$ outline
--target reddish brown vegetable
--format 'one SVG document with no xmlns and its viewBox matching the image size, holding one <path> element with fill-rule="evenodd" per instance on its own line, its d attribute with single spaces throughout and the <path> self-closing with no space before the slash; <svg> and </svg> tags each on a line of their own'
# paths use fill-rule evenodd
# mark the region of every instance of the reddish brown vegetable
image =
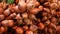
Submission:
<svg viewBox="0 0 60 34">
<path fill-rule="evenodd" d="M 3 8 L 0 8 L 0 14 L 4 13 L 3 12 Z"/>
<path fill-rule="evenodd" d="M 19 34 L 23 34 L 23 29 L 19 27 L 16 28 L 16 33 Z"/>
<path fill-rule="evenodd" d="M 24 12 L 25 11 L 27 7 L 26 6 L 25 0 L 19 0 L 18 7 L 20 11 L 21 9 L 21 12 Z"/>
<path fill-rule="evenodd" d="M 26 25 L 24 26 L 23 27 L 24 30 L 28 30 L 28 26 Z"/>
<path fill-rule="evenodd" d="M 33 32 L 31 31 L 26 31 L 26 34 L 33 34 Z"/>
<path fill-rule="evenodd" d="M 28 14 L 27 13 L 23 13 L 22 16 L 22 18 L 28 18 Z"/>
<path fill-rule="evenodd" d="M 9 26 L 9 27 L 13 26 L 14 22 L 13 20 L 4 20 L 3 22 L 2 20 L 2 25 L 5 26 Z"/>
<path fill-rule="evenodd" d="M 1 26 L 0 29 L 0 34 L 2 34 L 2 33 L 7 31 L 7 27 L 5 27 Z"/>
<path fill-rule="evenodd" d="M 8 9 L 4 11 L 4 15 L 7 16 L 11 15 L 10 14 L 10 13 L 9 9 Z"/>
<path fill-rule="evenodd" d="M 0 34 L 60 34 L 60 0 L 0 0 Z"/>
<path fill-rule="evenodd" d="M 43 23 L 39 23 L 38 25 L 40 30 L 43 30 L 45 26 Z"/>
<path fill-rule="evenodd" d="M 20 20 L 18 19 L 22 19 L 20 14 L 17 14 L 15 18 L 15 19 Z"/>
<path fill-rule="evenodd" d="M 0 21 L 3 20 L 4 20 L 5 16 L 4 15 L 0 15 Z"/>
</svg>

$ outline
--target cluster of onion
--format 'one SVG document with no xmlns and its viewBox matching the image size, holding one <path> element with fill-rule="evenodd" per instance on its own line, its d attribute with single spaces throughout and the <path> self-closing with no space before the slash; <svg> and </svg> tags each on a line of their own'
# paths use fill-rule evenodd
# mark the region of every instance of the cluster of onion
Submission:
<svg viewBox="0 0 60 34">
<path fill-rule="evenodd" d="M 59 28 L 60 28 L 60 26 L 57 26 L 57 28 L 56 28 L 56 25 L 58 25 L 60 21 L 60 8 L 59 7 L 60 7 L 60 1 L 59 0 L 15 0 L 15 3 L 14 4 L 6 4 L 6 3 L 3 3 L 4 2 L 0 3 L 0 34 L 3 34 L 4 33 L 5 34 L 5 33 L 8 34 L 7 31 L 10 30 L 9 28 L 12 28 L 13 30 L 11 30 L 12 31 L 14 30 L 15 31 L 14 34 L 55 34 L 56 31 L 57 29 L 58 34 L 59 34 L 60 31 L 59 31 L 60 29 Z M 9 33 L 12 34 L 12 32 Z M 39 2 L 38 2 L 39 1 Z M 55 29 L 56 29 L 56 30 Z M 43 32 L 42 32 L 43 31 Z"/>
</svg>

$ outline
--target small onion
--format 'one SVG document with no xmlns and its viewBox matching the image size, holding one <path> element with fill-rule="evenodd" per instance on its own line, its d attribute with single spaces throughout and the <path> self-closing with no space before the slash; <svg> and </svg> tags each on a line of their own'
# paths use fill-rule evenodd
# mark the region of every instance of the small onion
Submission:
<svg viewBox="0 0 60 34">
<path fill-rule="evenodd" d="M 10 12 L 8 8 L 7 10 L 5 10 L 3 14 L 6 16 L 9 16 L 10 14 Z"/>
<path fill-rule="evenodd" d="M 21 34 L 23 34 L 23 29 L 19 27 L 16 28 L 16 33 Z"/>
<path fill-rule="evenodd" d="M 43 30 L 45 26 L 43 23 L 39 23 L 38 25 L 40 30 Z"/>
<path fill-rule="evenodd" d="M 31 31 L 26 31 L 26 34 L 33 34 L 33 32 Z"/>
<path fill-rule="evenodd" d="M 2 25 L 5 26 L 9 26 L 9 27 L 13 26 L 14 22 L 13 20 L 4 20 L 3 22 L 2 20 Z"/>
</svg>

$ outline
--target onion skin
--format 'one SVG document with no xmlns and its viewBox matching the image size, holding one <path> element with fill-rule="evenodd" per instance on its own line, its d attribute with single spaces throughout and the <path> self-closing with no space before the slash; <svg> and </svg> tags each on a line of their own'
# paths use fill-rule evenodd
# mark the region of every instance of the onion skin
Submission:
<svg viewBox="0 0 60 34">
<path fill-rule="evenodd" d="M 16 33 L 23 34 L 23 29 L 19 27 L 16 28 Z"/>
<path fill-rule="evenodd" d="M 26 9 L 26 5 L 25 0 L 19 0 L 18 7 L 20 11 L 21 9 L 21 12 L 24 12 Z"/>
<path fill-rule="evenodd" d="M 4 8 L 0 8 L 0 14 L 2 14 L 4 10 L 2 9 Z"/>
<path fill-rule="evenodd" d="M 1 14 L 0 17 L 0 21 L 3 20 L 4 20 L 5 16 Z"/>
<path fill-rule="evenodd" d="M 28 30 L 27 32 L 26 30 L 26 34 L 33 34 L 33 32 Z"/>
<path fill-rule="evenodd" d="M 1 26 L 0 29 L 0 34 L 1 34 L 7 31 L 9 29 L 6 27 Z"/>
<path fill-rule="evenodd" d="M 45 26 L 43 23 L 39 23 L 38 25 L 40 30 L 43 30 Z"/>
<path fill-rule="evenodd" d="M 2 0 L 2 2 L 0 2 L 0 34 L 56 34 L 57 31 L 57 34 L 60 34 L 60 1 L 58 0 Z"/>
<path fill-rule="evenodd" d="M 14 21 L 12 20 L 4 20 L 3 22 L 2 20 L 2 25 L 5 26 L 7 26 L 12 27 L 14 23 Z"/>
<path fill-rule="evenodd" d="M 3 14 L 6 16 L 9 16 L 10 14 L 10 12 L 8 8 L 7 10 L 5 10 Z"/>
</svg>

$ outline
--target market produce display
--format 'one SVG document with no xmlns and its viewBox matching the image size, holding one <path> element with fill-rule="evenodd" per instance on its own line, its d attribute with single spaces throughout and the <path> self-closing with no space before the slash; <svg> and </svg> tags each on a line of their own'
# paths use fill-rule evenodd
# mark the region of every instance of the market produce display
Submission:
<svg viewBox="0 0 60 34">
<path fill-rule="evenodd" d="M 0 0 L 0 34 L 60 34 L 60 0 Z"/>
</svg>

